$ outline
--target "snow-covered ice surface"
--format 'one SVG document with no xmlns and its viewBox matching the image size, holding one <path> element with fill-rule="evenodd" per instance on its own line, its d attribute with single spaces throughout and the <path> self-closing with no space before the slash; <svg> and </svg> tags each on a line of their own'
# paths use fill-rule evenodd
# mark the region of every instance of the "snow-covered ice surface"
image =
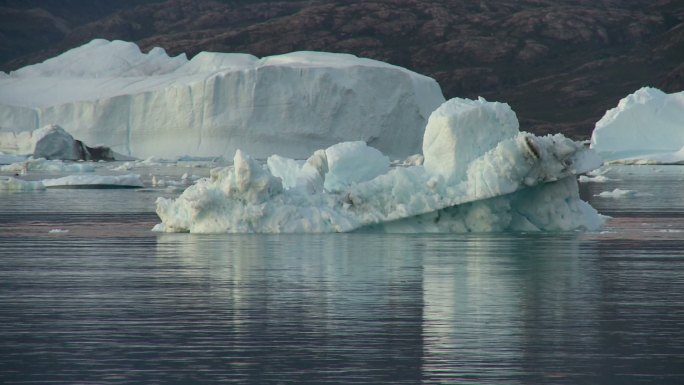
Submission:
<svg viewBox="0 0 684 385">
<path fill-rule="evenodd" d="M 424 165 L 393 168 L 368 180 L 386 166 L 385 160 L 363 145 L 347 143 L 316 151 L 304 164 L 280 157 L 270 158 L 265 166 L 241 151 L 236 152 L 233 166 L 212 170 L 211 177 L 198 180 L 176 199 L 158 198 L 157 213 L 163 222 L 154 228 L 159 231 L 211 233 L 223 232 L 244 233 L 272 233 L 374 231 L 419 231 L 428 232 L 568 230 L 600 228 L 605 219 L 579 197 L 576 175 L 598 168 L 602 161 L 592 150 L 559 134 L 540 137 L 518 131 L 518 122 L 513 111 L 505 104 L 456 98 L 445 103 L 433 113 L 425 130 Z M 345 154 L 339 159 L 347 159 L 330 175 L 350 176 L 362 159 L 371 166 L 365 180 L 347 181 L 339 178 L 331 189 L 325 186 L 331 166 L 330 153 Z M 461 150 L 466 153 L 449 154 Z"/>
<path fill-rule="evenodd" d="M 298 186 L 305 186 L 311 191 L 321 190 L 338 191 L 349 187 L 354 184 L 370 180 L 389 171 L 390 165 L 389 158 L 374 148 L 367 146 L 365 142 L 358 141 L 356 142 L 343 142 L 332 146 L 305 161 L 299 161 L 276 155 L 270 156 L 267 160 L 267 167 L 272 175 L 281 179 L 284 188 L 288 189 Z"/>
<path fill-rule="evenodd" d="M 115 188 L 140 188 L 144 186 L 139 175 L 134 174 L 120 175 L 70 175 L 62 177 L 31 181 L 9 176 L 0 176 L 0 191 L 27 191 L 42 190 L 46 188 L 100 189 Z"/>
<path fill-rule="evenodd" d="M 78 175 L 72 175 L 59 178 L 42 180 L 42 184 L 47 188 L 140 188 L 144 186 L 139 175 L 135 174 L 117 175 L 91 175 L 82 174 Z"/>
<path fill-rule="evenodd" d="M 58 124 L 74 137 L 90 145 L 104 145 L 121 154 L 141 158 L 152 156 L 171 158 L 182 156 L 231 158 L 238 148 L 261 158 L 274 154 L 302 159 L 317 149 L 346 141 L 363 141 L 397 159 L 419 152 L 425 123 L 430 113 L 444 101 L 439 85 L 433 79 L 390 64 L 345 54 L 314 52 L 297 52 L 258 59 L 252 55 L 202 52 L 189 61 L 184 55 L 169 57 L 160 47 L 143 54 L 134 43 L 98 39 L 41 63 L 25 67 L 0 78 L 0 135 L 11 133 L 19 136 L 49 124 Z"/>
<path fill-rule="evenodd" d="M 605 160 L 613 163 L 634 164 L 684 164 L 684 91 L 671 94 L 667 94 L 655 88 L 645 87 L 622 99 L 615 108 L 608 110 L 602 118 L 597 122 L 591 138 L 591 147 L 599 153 Z"/>
</svg>

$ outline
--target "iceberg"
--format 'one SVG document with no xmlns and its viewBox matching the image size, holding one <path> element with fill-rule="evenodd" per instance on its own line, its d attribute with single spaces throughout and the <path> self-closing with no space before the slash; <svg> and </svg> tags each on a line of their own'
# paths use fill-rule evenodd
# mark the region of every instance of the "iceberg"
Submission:
<svg viewBox="0 0 684 385">
<path fill-rule="evenodd" d="M 142 159 L 154 156 L 165 158 L 192 157 L 231 157 L 238 148 L 262 159 L 274 154 L 303 160 L 315 150 L 341 142 L 362 141 L 394 158 L 401 158 L 419 152 L 425 123 L 430 113 L 445 100 L 435 80 L 400 67 L 347 54 L 316 52 L 298 52 L 261 58 L 246 54 L 203 52 L 188 60 L 184 54 L 171 58 L 160 47 L 143 54 L 135 43 L 97 39 L 41 63 L 24 67 L 0 78 L 0 133 L 11 133 L 18 136 L 51 124 L 60 125 L 71 135 L 86 143 L 104 144 L 119 154 Z M 5 151 L 0 140 L 0 151 Z"/>
<path fill-rule="evenodd" d="M 508 104 L 456 98 L 444 103 L 431 114 L 425 129 L 423 148 L 423 164 L 388 168 L 385 159 L 363 143 L 344 143 L 316 151 L 303 163 L 280 156 L 269 158 L 264 165 L 238 149 L 235 154 L 233 166 L 213 169 L 209 178 L 199 179 L 175 199 L 158 198 L 156 211 L 161 220 L 154 230 L 170 232 L 213 233 L 315 233 L 361 231 L 414 232 L 519 231 L 599 229 L 605 219 L 588 204 L 580 199 L 576 175 L 598 168 L 603 162 L 594 151 L 559 134 L 540 137 L 519 130 L 517 118 Z M 359 179 L 354 171 L 365 163 L 369 166 Z"/>
<path fill-rule="evenodd" d="M 622 99 L 615 108 L 608 110 L 605 114 L 596 124 L 591 139 L 591 147 L 596 151 L 607 161 L 613 163 L 642 164 L 684 164 L 684 91 L 671 94 L 667 94 L 656 88 L 644 87 Z"/>
</svg>

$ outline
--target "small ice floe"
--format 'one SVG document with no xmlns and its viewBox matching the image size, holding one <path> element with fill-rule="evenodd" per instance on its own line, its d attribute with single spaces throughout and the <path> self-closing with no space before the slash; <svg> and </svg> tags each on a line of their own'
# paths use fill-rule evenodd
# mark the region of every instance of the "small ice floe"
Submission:
<svg viewBox="0 0 684 385">
<path fill-rule="evenodd" d="M 128 161 L 121 164 L 110 168 L 111 170 L 116 171 L 128 171 L 132 169 L 136 166 L 135 162 L 131 161 Z"/>
<path fill-rule="evenodd" d="M 143 185 L 138 174 L 128 174 L 126 175 L 111 176 L 91 175 L 72 175 L 60 178 L 43 180 L 42 183 L 46 188 L 60 188 L 83 189 L 104 189 L 127 188 L 141 188 Z"/>
<path fill-rule="evenodd" d="M 166 181 L 162 178 L 157 178 L 157 176 L 153 175 L 152 178 L 151 183 L 153 187 L 162 187 L 166 185 Z"/>
<path fill-rule="evenodd" d="M 141 161 L 135 161 L 136 165 L 140 166 L 151 167 L 155 167 L 160 166 L 164 164 L 175 163 L 175 162 L 163 159 L 158 157 L 152 156 L 149 157 Z"/>
<path fill-rule="evenodd" d="M 38 181 L 27 181 L 20 179 L 12 177 L 4 176 L 0 176 L 0 191 L 27 191 L 44 190 L 45 188 L 42 182 Z"/>
<path fill-rule="evenodd" d="M 48 232 L 51 234 L 56 234 L 67 233 L 70 231 L 67 229 L 52 229 Z"/>
<path fill-rule="evenodd" d="M 171 179 L 166 179 L 153 175 L 151 182 L 152 187 L 163 188 L 168 192 L 173 193 L 182 191 L 193 181 L 200 178 L 195 175 L 189 176 L 186 172 L 179 181 Z"/>
<path fill-rule="evenodd" d="M 632 190 L 625 190 L 617 188 L 611 191 L 604 191 L 598 194 L 593 195 L 596 196 L 606 198 L 632 198 L 639 197 L 652 196 L 652 194 L 646 193 L 640 193 L 636 191 Z"/>
<path fill-rule="evenodd" d="M 194 182 L 201 178 L 201 176 L 195 174 L 191 174 L 185 173 L 181 176 L 181 182 L 185 184 L 189 184 Z"/>
<path fill-rule="evenodd" d="M 89 172 L 93 172 L 95 169 L 94 165 L 89 163 L 77 163 L 59 160 L 48 160 L 44 158 L 30 158 L 23 161 L 14 163 L 8 165 L 0 166 L 0 171 L 21 174 L 26 174 L 29 172 L 39 171 L 44 172 L 68 172 L 72 173 Z"/>
<path fill-rule="evenodd" d="M 577 180 L 581 183 L 603 183 L 611 181 L 617 181 L 617 179 L 615 179 L 609 178 L 603 175 L 591 176 L 585 175 L 581 175 Z"/>
<path fill-rule="evenodd" d="M 115 166 L 109 169 L 116 171 L 128 171 L 134 168 L 154 167 L 169 166 L 174 166 L 175 162 L 152 156 L 142 160 L 133 160 L 125 162 L 119 165 Z"/>
</svg>

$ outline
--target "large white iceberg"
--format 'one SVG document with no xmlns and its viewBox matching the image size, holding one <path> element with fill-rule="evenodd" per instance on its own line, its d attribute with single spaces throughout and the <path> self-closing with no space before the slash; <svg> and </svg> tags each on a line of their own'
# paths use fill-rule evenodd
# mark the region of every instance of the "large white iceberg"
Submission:
<svg viewBox="0 0 684 385">
<path fill-rule="evenodd" d="M 210 178 L 201 179 L 186 189 L 176 200 L 161 198 L 157 199 L 157 213 L 163 222 L 155 228 L 161 231 L 192 232 L 271 233 L 373 231 L 424 231 L 429 232 L 567 230 L 600 228 L 604 220 L 592 207 L 580 199 L 575 175 L 599 167 L 602 161 L 592 150 L 559 134 L 541 137 L 518 131 L 518 123 L 514 113 L 507 105 L 479 100 L 452 99 L 433 112 L 425 131 L 424 165 L 394 168 L 373 177 L 372 172 L 361 180 L 345 182 L 339 176 L 352 175 L 359 161 L 348 161 L 355 158 L 367 160 L 373 170 L 380 170 L 384 161 L 363 146 L 356 144 L 343 144 L 315 152 L 304 164 L 278 157 L 262 165 L 241 151 L 236 152 L 233 166 L 212 170 Z M 329 153 L 341 154 L 335 189 L 325 186 L 331 171 Z"/>
<path fill-rule="evenodd" d="M 25 67 L 0 78 L 0 132 L 29 132 L 49 124 L 57 124 L 85 143 L 106 145 L 118 153 L 139 158 L 192 156 L 201 157 L 231 156 L 239 148 L 261 158 L 274 154 L 303 159 L 315 150 L 346 141 L 363 141 L 393 157 L 404 157 L 419 152 L 425 123 L 430 113 L 444 101 L 439 85 L 432 79 L 400 67 L 351 55 L 316 52 L 297 52 L 258 59 L 252 55 L 202 52 L 189 61 L 184 55 L 170 57 L 160 47 L 143 54 L 134 43 L 98 39 L 41 63 Z"/>
<path fill-rule="evenodd" d="M 622 99 L 615 108 L 608 110 L 605 114 L 596 124 L 591 139 L 591 147 L 599 153 L 605 160 L 613 162 L 644 164 L 677 164 L 684 163 L 684 91 L 671 94 L 667 94 L 655 88 L 644 87 Z"/>
</svg>

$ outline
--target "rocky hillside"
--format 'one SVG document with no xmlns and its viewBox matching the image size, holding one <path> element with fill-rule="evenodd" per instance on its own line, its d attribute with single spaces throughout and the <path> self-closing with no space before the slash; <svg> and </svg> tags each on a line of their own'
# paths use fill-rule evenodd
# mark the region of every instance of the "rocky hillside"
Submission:
<svg viewBox="0 0 684 385">
<path fill-rule="evenodd" d="M 251 53 L 260 56 L 303 50 L 345 52 L 393 63 L 436 78 L 442 86 L 445 96 L 483 97 L 509 103 L 519 115 L 522 129 L 535 132 L 562 131 L 576 138 L 587 138 L 596 121 L 622 97 L 645 85 L 652 85 L 669 92 L 684 90 L 684 3 L 680 0 L 465 0 L 457 1 L 415 0 L 372 0 L 356 1 L 308 0 L 304 1 L 216 0 L 122 0 L 107 2 L 84 0 L 0 0 L 0 69 L 7 71 L 47 58 L 97 37 L 135 41 L 145 50 L 159 45 L 172 54 L 186 52 L 191 56 L 202 50 Z"/>
</svg>

